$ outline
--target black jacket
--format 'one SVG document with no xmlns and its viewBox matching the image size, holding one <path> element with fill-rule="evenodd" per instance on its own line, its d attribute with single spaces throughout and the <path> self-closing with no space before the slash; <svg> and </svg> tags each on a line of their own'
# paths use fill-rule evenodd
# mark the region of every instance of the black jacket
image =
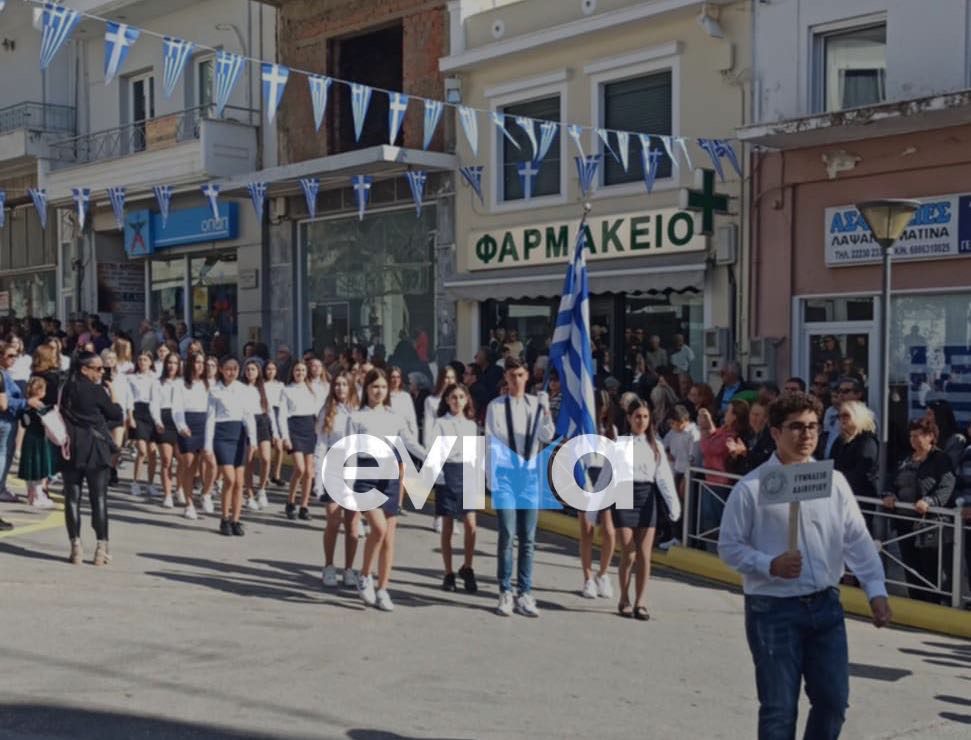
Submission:
<svg viewBox="0 0 971 740">
<path fill-rule="evenodd" d="M 948 456 L 938 448 L 934 448 L 925 460 L 918 464 L 909 457 L 899 466 L 894 481 L 895 494 L 899 500 L 910 503 L 923 499 L 932 506 L 943 507 L 949 504 L 956 482 L 956 476 Z"/>
<path fill-rule="evenodd" d="M 776 444 L 772 437 L 768 424 L 761 432 L 752 439 L 746 456 L 746 473 L 751 471 L 768 461 L 769 459 L 776 450 Z"/>
<path fill-rule="evenodd" d="M 65 469 L 80 471 L 110 467 L 112 456 L 116 449 L 109 431 L 108 422 L 120 422 L 124 418 L 121 406 L 112 401 L 105 388 L 78 375 L 68 380 L 63 389 L 60 408 L 70 438 L 70 459 L 65 461 Z"/>
<path fill-rule="evenodd" d="M 831 447 L 830 456 L 834 463 L 834 468 L 845 476 L 854 494 L 858 496 L 876 498 L 880 496 L 877 487 L 879 472 L 878 460 L 879 452 L 879 442 L 872 432 L 862 432 L 847 443 L 840 435 Z"/>
</svg>

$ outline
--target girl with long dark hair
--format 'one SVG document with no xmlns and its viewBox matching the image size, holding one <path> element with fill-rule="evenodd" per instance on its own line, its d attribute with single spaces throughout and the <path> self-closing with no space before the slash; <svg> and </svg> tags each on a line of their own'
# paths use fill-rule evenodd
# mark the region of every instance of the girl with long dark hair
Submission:
<svg viewBox="0 0 971 740">
<path fill-rule="evenodd" d="M 150 353 L 144 352 L 137 355 L 135 372 L 127 376 L 133 406 L 130 437 L 135 443 L 136 449 L 131 490 L 132 496 L 142 496 L 143 492 L 138 482 L 141 466 L 147 462 L 147 495 L 151 496 L 157 493 L 153 485 L 156 469 L 156 449 L 153 439 L 156 430 L 151 411 L 152 403 L 157 403 L 158 387 L 158 379 L 153 366 L 154 360 Z"/>
<path fill-rule="evenodd" d="M 164 360 L 158 386 L 158 392 L 152 405 L 151 411 L 155 424 L 155 434 L 154 439 L 159 451 L 161 467 L 161 478 L 164 496 L 162 504 L 163 508 L 173 508 L 173 482 L 171 470 L 173 460 L 178 443 L 179 434 L 173 416 L 173 396 L 181 382 L 182 365 L 181 359 L 177 353 L 169 353 Z M 182 491 L 178 489 L 177 494 L 180 505 L 185 505 L 187 499 Z M 177 467 L 176 486 L 178 488 L 179 470 Z"/>
<path fill-rule="evenodd" d="M 249 507 L 257 511 L 269 505 L 266 488 L 268 484 L 273 441 L 281 437 L 265 389 L 260 359 L 249 359 L 244 364 L 243 379 L 249 393 L 249 410 L 254 416 L 257 432 L 257 446 L 249 449 L 245 479 L 244 494 L 247 498 Z M 256 473 L 257 459 L 260 465 L 260 474 L 258 492 L 254 493 L 252 482 L 253 477 Z"/>
<path fill-rule="evenodd" d="M 181 486 L 187 502 L 184 516 L 189 519 L 197 519 L 197 514 L 193 501 L 195 481 L 200 475 L 204 455 L 206 422 L 209 405 L 209 385 L 205 371 L 205 356 L 200 353 L 190 354 L 185 364 L 182 382 L 176 385 L 172 409 L 173 418 L 179 433 L 178 446 L 180 457 Z M 202 505 L 205 513 L 214 513 L 211 495 L 212 478 L 207 483 L 204 479 L 202 491 Z"/>
<path fill-rule="evenodd" d="M 315 424 L 326 397 L 309 379 L 307 363 L 300 361 L 293 365 L 290 384 L 284 390 L 281 401 L 280 434 L 286 448 L 293 456 L 293 467 L 285 513 L 288 519 L 310 520 L 309 502 L 314 483 L 315 471 L 315 453 L 316 441 Z M 297 497 L 300 492 L 300 507 L 297 513 Z"/>
</svg>

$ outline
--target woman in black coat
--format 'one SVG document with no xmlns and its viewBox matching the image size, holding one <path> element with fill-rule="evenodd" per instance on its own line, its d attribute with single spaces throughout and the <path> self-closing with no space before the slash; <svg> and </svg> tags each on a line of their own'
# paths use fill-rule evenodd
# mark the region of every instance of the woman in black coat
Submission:
<svg viewBox="0 0 971 740">
<path fill-rule="evenodd" d="M 879 454 L 879 443 L 875 435 L 876 429 L 874 415 L 861 401 L 850 401 L 842 404 L 839 409 L 839 434 L 830 451 L 830 457 L 834 462 L 834 468 L 845 476 L 854 494 L 859 497 L 878 498 L 877 484 L 879 476 L 878 458 Z M 872 504 L 861 504 L 861 508 L 865 513 L 874 509 Z"/>
<path fill-rule="evenodd" d="M 63 469 L 66 526 L 71 543 L 70 563 L 80 564 L 82 557 L 80 534 L 81 523 L 80 504 L 82 482 L 87 482 L 92 513 L 92 525 L 98 538 L 93 565 L 104 565 L 109 561 L 107 495 L 113 455 L 117 451 L 108 426 L 110 422 L 119 422 L 124 418 L 121 406 L 115 402 L 113 389 L 110 383 L 102 383 L 104 368 L 102 359 L 94 353 L 81 352 L 77 355 L 75 371 L 63 387 L 60 408 L 67 430 L 69 447 Z"/>
</svg>

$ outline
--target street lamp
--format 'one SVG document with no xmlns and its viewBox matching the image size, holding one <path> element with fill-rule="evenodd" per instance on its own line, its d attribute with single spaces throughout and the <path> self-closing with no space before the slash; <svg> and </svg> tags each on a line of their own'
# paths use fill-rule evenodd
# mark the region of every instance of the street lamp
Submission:
<svg viewBox="0 0 971 740">
<path fill-rule="evenodd" d="M 890 351 L 890 311 L 892 246 L 899 238 L 920 206 L 919 201 L 902 199 L 885 199 L 858 203 L 856 207 L 869 227 L 874 239 L 883 250 L 883 287 L 881 301 L 881 324 L 880 355 L 882 366 L 880 373 L 880 441 L 878 463 L 878 495 L 882 496 L 885 491 L 886 471 L 889 441 Z"/>
</svg>

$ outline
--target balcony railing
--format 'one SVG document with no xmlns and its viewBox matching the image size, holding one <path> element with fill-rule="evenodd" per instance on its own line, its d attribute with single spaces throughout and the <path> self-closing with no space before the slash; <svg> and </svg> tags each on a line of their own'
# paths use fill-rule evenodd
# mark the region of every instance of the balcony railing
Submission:
<svg viewBox="0 0 971 740">
<path fill-rule="evenodd" d="M 171 147 L 183 142 L 199 139 L 203 120 L 224 120 L 248 123 L 254 119 L 252 114 L 256 113 L 258 121 L 258 112 L 245 108 L 227 106 L 224 118 L 214 118 L 210 106 L 189 109 L 107 130 L 54 142 L 50 144 L 51 160 L 66 164 L 82 164 L 121 157 L 145 151 L 154 151 Z"/>
<path fill-rule="evenodd" d="M 74 133 L 76 129 L 76 112 L 74 108 L 69 106 L 48 104 L 33 102 L 23 102 L 0 109 L 0 134 L 21 129 L 44 132 L 67 133 Z"/>
</svg>

